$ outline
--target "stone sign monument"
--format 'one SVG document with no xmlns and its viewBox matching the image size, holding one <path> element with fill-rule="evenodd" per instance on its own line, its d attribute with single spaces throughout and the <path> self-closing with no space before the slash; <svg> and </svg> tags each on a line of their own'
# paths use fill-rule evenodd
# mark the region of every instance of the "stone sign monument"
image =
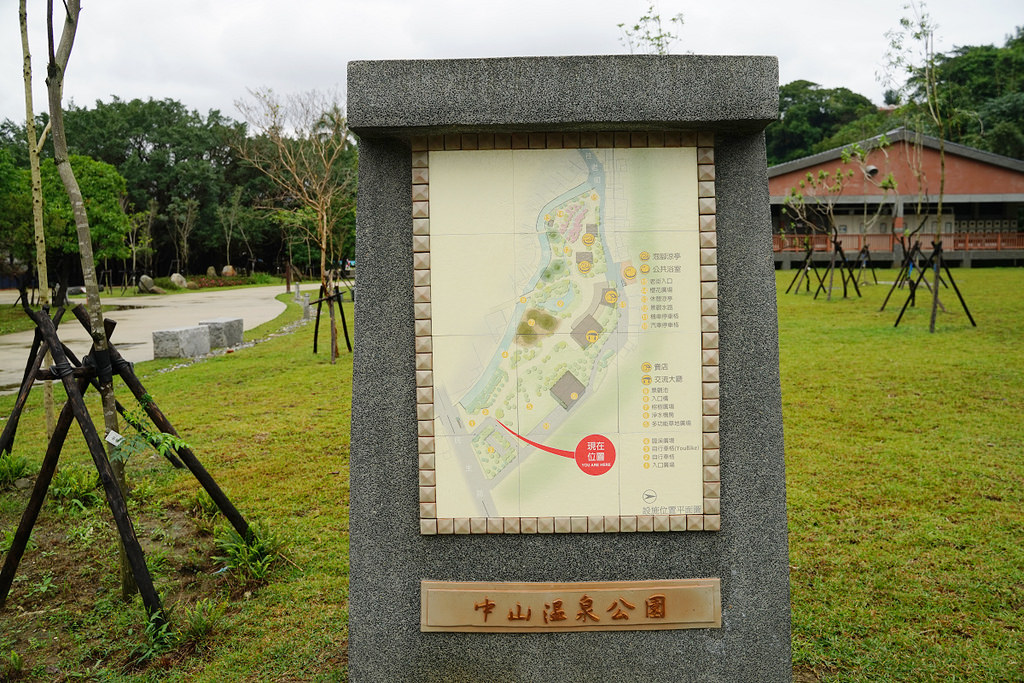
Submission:
<svg viewBox="0 0 1024 683">
<path fill-rule="evenodd" d="M 763 128 L 777 115 L 777 62 L 766 57 L 620 56 L 349 63 L 349 126 L 360 138 L 357 238 L 358 284 L 351 460 L 350 670 L 353 680 L 522 681 L 646 680 L 766 681 L 790 679 L 788 560 L 775 301 Z"/>
</svg>

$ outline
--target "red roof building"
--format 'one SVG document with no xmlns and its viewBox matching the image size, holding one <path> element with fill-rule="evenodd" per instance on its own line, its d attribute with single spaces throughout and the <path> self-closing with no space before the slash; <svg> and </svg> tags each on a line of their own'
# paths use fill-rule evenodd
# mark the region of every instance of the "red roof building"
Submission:
<svg viewBox="0 0 1024 683">
<path fill-rule="evenodd" d="M 857 143 L 866 154 L 844 163 L 844 151 L 854 148 L 850 145 L 768 168 L 777 264 L 786 269 L 793 260 L 802 261 L 807 242 L 824 257 L 829 249 L 829 236 L 796 224 L 783 210 L 788 193 L 810 174 L 843 172 L 846 177 L 841 192 L 831 195 L 835 225 L 845 252 L 851 257 L 867 245 L 873 260 L 884 262 L 899 259 L 915 238 L 927 250 L 940 231 L 945 259 L 965 265 L 978 261 L 1024 263 L 1024 162 L 951 142 L 945 142 L 945 175 L 941 220 L 938 215 L 939 190 L 942 176 L 939 139 L 900 129 Z M 882 181 L 891 175 L 896 189 L 886 191 Z"/>
</svg>

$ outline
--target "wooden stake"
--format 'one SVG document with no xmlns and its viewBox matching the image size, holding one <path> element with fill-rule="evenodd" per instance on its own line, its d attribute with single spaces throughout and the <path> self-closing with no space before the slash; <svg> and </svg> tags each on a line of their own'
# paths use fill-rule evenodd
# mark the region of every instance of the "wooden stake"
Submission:
<svg viewBox="0 0 1024 683">
<path fill-rule="evenodd" d="M 208 493 L 217 506 L 239 534 L 248 541 L 252 539 L 252 532 L 248 523 L 189 448 L 181 448 L 176 451 L 179 458 Z M 144 408 L 153 424 L 162 432 L 180 437 L 177 431 L 148 394 L 145 388 L 134 373 L 130 363 L 126 362 L 114 345 L 110 343 L 109 348 L 111 365 L 135 397 Z M 80 305 L 71 310 L 82 325 L 89 329 L 89 319 Z"/>
<path fill-rule="evenodd" d="M 73 418 L 73 414 L 70 403 L 65 404 L 58 418 L 26 509 L 22 517 L 6 556 L 0 575 L 0 609 L 4 606 L 7 597 L 19 564 L 42 506 Z M 87 385 L 86 379 L 78 379 L 78 387 L 83 390 Z"/>
<path fill-rule="evenodd" d="M 74 416 L 79 425 L 105 490 L 107 500 L 119 532 L 130 569 L 150 619 L 159 625 L 165 622 L 161 603 L 146 565 L 144 555 L 135 533 L 122 492 L 107 457 L 103 443 L 96 430 L 71 372 L 64 372 L 62 379 Z M 51 352 L 56 367 L 70 369 L 70 365 L 57 336 L 51 320 L 44 314 L 32 314 Z"/>
</svg>

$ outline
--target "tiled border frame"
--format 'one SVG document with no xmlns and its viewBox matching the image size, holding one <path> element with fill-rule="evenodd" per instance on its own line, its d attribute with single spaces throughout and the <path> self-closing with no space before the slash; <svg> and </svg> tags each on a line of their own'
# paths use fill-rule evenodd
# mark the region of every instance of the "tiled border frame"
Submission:
<svg viewBox="0 0 1024 683">
<path fill-rule="evenodd" d="M 720 531 L 719 351 L 717 251 L 714 140 L 711 132 L 660 131 L 656 132 L 506 133 L 430 135 L 412 138 L 412 176 L 414 295 L 419 477 L 420 529 L 423 535 L 454 534 L 613 533 L 619 532 Z M 509 149 L 551 149 L 633 147 L 697 147 L 701 298 L 703 429 L 703 514 L 642 516 L 501 517 L 437 518 L 436 506 L 430 280 L 429 151 Z"/>
</svg>

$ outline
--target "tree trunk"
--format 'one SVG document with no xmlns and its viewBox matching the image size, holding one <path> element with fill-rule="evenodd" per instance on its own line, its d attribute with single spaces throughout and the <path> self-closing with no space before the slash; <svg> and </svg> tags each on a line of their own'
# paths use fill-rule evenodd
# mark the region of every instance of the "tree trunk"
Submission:
<svg viewBox="0 0 1024 683">
<path fill-rule="evenodd" d="M 37 138 L 34 117 L 31 60 L 28 37 L 26 0 L 19 0 L 19 16 L 23 54 L 23 73 L 26 113 L 26 129 L 30 167 L 37 280 L 40 307 L 45 310 L 50 304 L 50 295 L 43 216 L 43 205 L 39 153 L 50 126 L 45 127 L 41 136 Z M 48 438 L 52 436 L 56 418 L 54 409 L 52 380 L 45 380 L 43 389 L 46 424 Z M 52 359 L 48 351 L 44 363 L 52 365 Z"/>
<path fill-rule="evenodd" d="M 836 259 L 835 235 L 833 237 L 833 243 L 830 257 L 829 270 L 829 281 L 827 298 L 826 300 L 830 302 L 832 297 L 832 291 L 834 279 L 834 274 Z"/>
<path fill-rule="evenodd" d="M 938 309 L 940 305 L 939 298 L 939 288 L 942 259 L 941 243 L 942 239 L 942 221 L 945 175 L 945 141 L 944 126 L 940 126 L 940 170 L 939 191 L 937 207 L 937 219 L 935 240 L 936 244 L 933 248 L 939 250 L 934 265 L 934 285 L 929 330 L 931 334 L 935 332 Z"/>
<path fill-rule="evenodd" d="M 93 341 L 93 355 L 98 369 L 99 391 L 102 403 L 105 428 L 107 432 L 118 431 L 118 423 L 106 332 L 103 319 L 89 225 L 83 197 L 69 161 L 62 109 L 62 90 L 64 73 L 74 40 L 80 9 L 79 0 L 66 0 L 66 16 L 59 47 L 55 53 L 53 43 L 52 0 L 48 0 L 48 17 L 50 44 L 50 58 L 48 66 L 47 86 L 55 164 L 71 205 L 77 236 Z M 137 590 L 123 544 L 119 543 L 122 595 L 127 600 Z M 122 461 L 112 460 L 111 465 L 123 496 L 127 497 L 127 488 Z"/>
<path fill-rule="evenodd" d="M 339 354 L 338 349 L 338 339 L 336 317 L 334 307 L 334 301 L 332 297 L 334 293 L 334 286 L 333 277 L 328 277 L 327 294 L 327 300 L 330 323 L 331 364 L 334 364 Z"/>
<path fill-rule="evenodd" d="M 330 357 L 331 364 L 335 364 L 338 356 L 337 335 L 337 328 L 335 315 L 332 303 L 329 297 L 333 294 L 332 287 L 333 283 L 327 265 L 328 230 L 326 212 L 325 210 L 319 218 L 320 223 L 321 269 L 321 276 L 322 286 L 325 292 L 324 296 L 328 297 L 327 302 L 330 321 L 330 336 L 331 340 Z"/>
</svg>

